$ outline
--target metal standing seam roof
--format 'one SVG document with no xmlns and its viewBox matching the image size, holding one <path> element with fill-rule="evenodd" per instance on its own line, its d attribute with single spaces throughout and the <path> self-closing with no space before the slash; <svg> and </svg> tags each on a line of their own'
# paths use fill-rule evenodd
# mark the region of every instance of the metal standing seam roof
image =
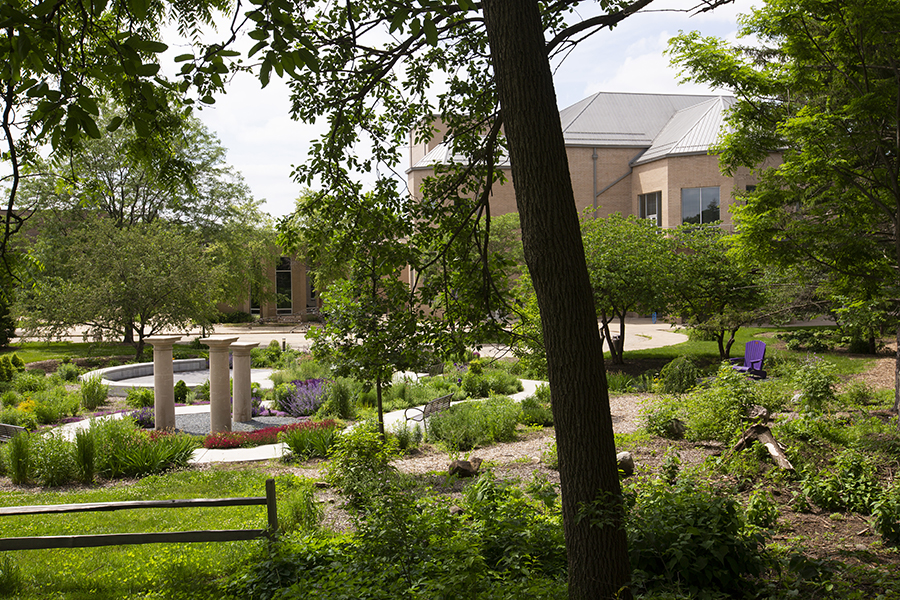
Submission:
<svg viewBox="0 0 900 600">
<path fill-rule="evenodd" d="M 670 156 L 707 153 L 710 147 L 718 141 L 725 126 L 725 112 L 733 105 L 735 98 L 720 96 L 680 111 L 674 115 L 654 140 L 652 146 L 632 164 L 639 165 Z"/>
<path fill-rule="evenodd" d="M 704 152 L 716 141 L 723 122 L 721 110 L 735 101 L 732 97 L 704 95 L 648 94 L 600 92 L 563 109 L 559 113 L 566 146 L 648 148 L 635 164 L 640 164 L 676 153 Z M 430 168 L 437 164 L 446 164 L 465 161 L 464 157 L 452 154 L 447 144 L 441 143 L 419 160 L 410 170 Z M 509 166 L 509 160 L 505 157 L 500 166 Z"/>
</svg>

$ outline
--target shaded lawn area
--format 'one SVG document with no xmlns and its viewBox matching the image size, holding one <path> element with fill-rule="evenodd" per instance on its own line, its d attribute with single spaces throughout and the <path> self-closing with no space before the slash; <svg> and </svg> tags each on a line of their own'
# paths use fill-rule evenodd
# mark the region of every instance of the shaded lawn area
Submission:
<svg viewBox="0 0 900 600">
<path fill-rule="evenodd" d="M 220 543 L 164 544 L 0 552 L 0 561 L 11 560 L 19 568 L 24 586 L 17 598 L 205 598 L 222 597 L 221 584 L 267 542 L 258 540 Z M 167 531 L 265 528 L 267 511 L 264 506 L 245 507 L 150 509 L 56 515 L 0 517 L 0 537 Z M 0 492 L 0 505 L 6 506 L 181 498 L 263 496 L 267 473 L 262 470 L 190 470 L 149 477 L 131 482 L 120 482 L 105 488 L 46 491 L 22 491 Z"/>
</svg>

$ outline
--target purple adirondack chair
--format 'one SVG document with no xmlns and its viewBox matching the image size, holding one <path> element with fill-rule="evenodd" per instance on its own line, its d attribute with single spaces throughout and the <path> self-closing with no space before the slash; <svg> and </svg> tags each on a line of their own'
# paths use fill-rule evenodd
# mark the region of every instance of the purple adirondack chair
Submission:
<svg viewBox="0 0 900 600">
<path fill-rule="evenodd" d="M 764 342 L 757 340 L 748 341 L 745 347 L 745 355 L 741 358 L 733 358 L 728 360 L 733 363 L 733 369 L 745 373 L 749 376 L 755 378 L 762 379 L 766 379 L 766 372 L 763 368 L 766 346 Z"/>
</svg>

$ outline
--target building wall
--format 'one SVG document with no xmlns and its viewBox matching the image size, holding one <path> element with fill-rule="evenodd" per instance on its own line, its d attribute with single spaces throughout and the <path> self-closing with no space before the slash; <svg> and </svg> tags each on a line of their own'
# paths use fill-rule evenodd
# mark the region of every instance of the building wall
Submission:
<svg viewBox="0 0 900 600">
<path fill-rule="evenodd" d="M 604 216 L 618 212 L 626 215 L 632 213 L 631 189 L 632 175 L 629 163 L 641 150 L 637 148 L 603 148 L 568 146 L 566 149 L 577 209 L 581 215 L 586 209 L 596 209 L 596 216 Z M 593 198 L 597 194 L 596 202 Z"/>
<path fill-rule="evenodd" d="M 739 169 L 733 178 L 721 173 L 717 156 L 702 154 L 669 157 L 631 168 L 631 163 L 645 150 L 641 148 L 614 148 L 567 146 L 566 150 L 577 210 L 581 214 L 587 209 L 596 208 L 596 216 L 601 217 L 618 212 L 624 215 L 639 215 L 639 195 L 657 191 L 661 192 L 661 223 L 664 228 L 678 227 L 682 224 L 681 188 L 719 187 L 720 196 L 720 218 L 726 228 L 734 228 L 730 208 L 736 201 L 735 192 L 743 192 L 758 179 L 750 169 Z M 506 169 L 507 180 L 504 185 L 494 187 L 491 197 L 491 214 L 499 215 L 517 211 L 510 170 Z M 428 144 L 411 145 L 411 166 L 443 140 L 444 125 L 438 122 L 437 127 L 442 131 Z M 412 169 L 407 173 L 410 192 L 421 199 L 421 185 L 424 178 L 432 174 L 431 169 Z M 780 155 L 773 155 L 763 163 L 762 168 L 778 165 L 781 161 Z"/>
</svg>

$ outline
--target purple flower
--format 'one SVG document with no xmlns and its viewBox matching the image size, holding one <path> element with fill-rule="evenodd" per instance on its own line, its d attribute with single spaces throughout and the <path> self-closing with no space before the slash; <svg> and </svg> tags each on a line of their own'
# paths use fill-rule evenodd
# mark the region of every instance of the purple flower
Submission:
<svg viewBox="0 0 900 600">
<path fill-rule="evenodd" d="M 314 414 L 324 400 L 324 379 L 311 379 L 307 380 L 296 380 L 289 383 L 293 388 L 289 394 L 278 401 L 279 408 L 290 416 L 299 417 Z"/>
</svg>

